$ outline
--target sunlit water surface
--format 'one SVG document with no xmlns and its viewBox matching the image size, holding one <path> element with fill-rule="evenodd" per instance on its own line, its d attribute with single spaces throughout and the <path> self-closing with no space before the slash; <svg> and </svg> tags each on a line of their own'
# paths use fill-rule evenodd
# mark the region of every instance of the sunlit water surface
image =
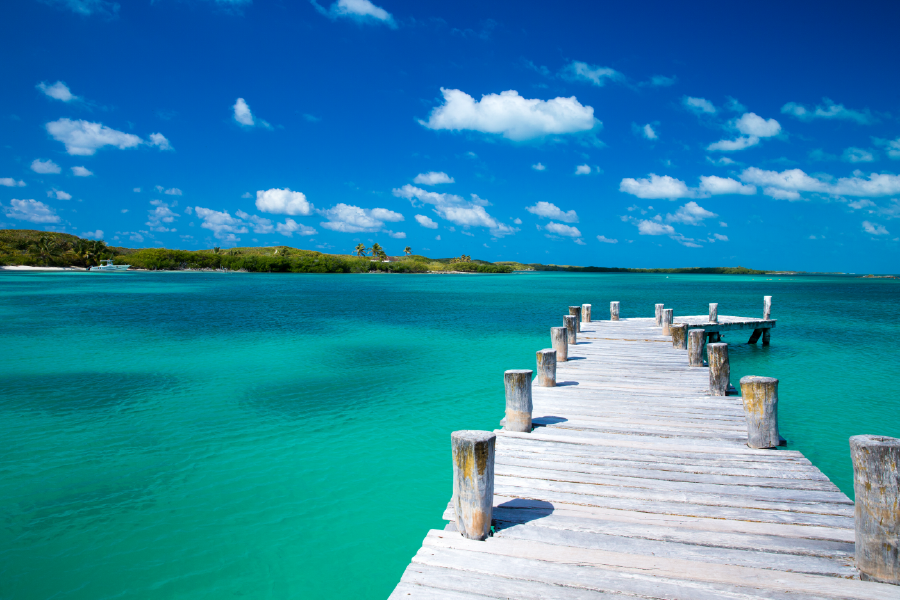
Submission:
<svg viewBox="0 0 900 600">
<path fill-rule="evenodd" d="M 549 345 L 549 327 L 561 325 L 567 305 L 592 303 L 595 317 L 608 318 L 608 301 L 620 300 L 622 317 L 652 316 L 654 303 L 663 302 L 679 315 L 706 314 L 708 302 L 719 302 L 719 314 L 761 316 L 763 295 L 774 296 L 772 346 L 746 346 L 748 333 L 730 333 L 733 384 L 747 373 L 779 377 L 781 433 L 847 493 L 853 495 L 847 438 L 860 432 L 900 436 L 900 408 L 892 384 L 900 369 L 896 345 L 900 335 L 900 282 L 839 277 L 758 277 L 534 273 L 496 276 L 223 274 L 217 273 L 0 273 L 0 441 L 0 598 L 62 600 L 128 598 L 386 598 L 430 527 L 443 527 L 441 515 L 451 493 L 449 432 L 458 429 L 494 429 L 503 414 L 503 370 L 533 367 L 536 350 Z"/>
</svg>

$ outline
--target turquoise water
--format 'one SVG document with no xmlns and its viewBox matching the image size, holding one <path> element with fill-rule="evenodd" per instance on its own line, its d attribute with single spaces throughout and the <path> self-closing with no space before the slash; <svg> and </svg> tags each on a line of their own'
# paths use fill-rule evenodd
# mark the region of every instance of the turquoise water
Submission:
<svg viewBox="0 0 900 600">
<path fill-rule="evenodd" d="M 382 275 L 289 275 L 196 273 L 0 273 L 0 325 L 4 349 L 0 366 L 0 519 L 0 599 L 189 598 L 385 598 L 430 528 L 443 526 L 440 516 L 450 496 L 449 433 L 456 429 L 493 429 L 503 414 L 503 370 L 533 367 L 535 350 L 549 346 L 549 327 L 560 325 L 568 304 L 593 303 L 595 317 L 608 318 L 608 301 L 619 300 L 623 317 L 652 316 L 654 303 L 663 302 L 679 315 L 706 314 L 708 302 L 719 302 L 719 314 L 761 316 L 763 295 L 773 295 L 773 316 L 779 320 L 769 347 L 743 345 L 748 334 L 730 334 L 733 383 L 747 373 L 779 377 L 781 433 L 850 495 L 853 487 L 847 437 L 862 432 L 900 437 L 900 406 L 891 381 L 900 371 L 900 282 L 842 277 L 741 277 L 538 273 L 491 276 Z"/>
</svg>

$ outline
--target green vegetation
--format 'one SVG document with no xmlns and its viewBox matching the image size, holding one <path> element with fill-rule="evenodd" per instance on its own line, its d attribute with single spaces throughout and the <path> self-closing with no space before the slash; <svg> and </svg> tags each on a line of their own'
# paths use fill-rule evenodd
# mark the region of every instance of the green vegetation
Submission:
<svg viewBox="0 0 900 600">
<path fill-rule="evenodd" d="M 599 267 L 590 266 L 586 267 L 563 265 L 528 264 L 523 266 L 532 270 L 539 271 L 595 272 L 606 273 L 654 273 L 677 274 L 718 274 L 741 275 L 762 275 L 770 272 L 765 270 L 757 270 L 740 267 L 704 267 L 682 268 L 657 268 L 649 269 L 633 268 Z M 512 263 L 496 263 L 500 264 L 514 264 Z"/>
<path fill-rule="evenodd" d="M 110 248 L 102 241 L 81 239 L 73 235 L 54 232 L 43 232 L 32 230 L 0 230 L 0 265 L 54 266 L 71 266 L 88 267 L 99 264 L 100 260 L 115 257 L 116 249 Z"/>
</svg>

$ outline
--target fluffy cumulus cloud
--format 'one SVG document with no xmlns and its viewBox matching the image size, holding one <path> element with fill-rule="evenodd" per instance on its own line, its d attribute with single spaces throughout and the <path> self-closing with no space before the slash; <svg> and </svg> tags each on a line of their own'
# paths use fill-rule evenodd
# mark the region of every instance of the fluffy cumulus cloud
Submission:
<svg viewBox="0 0 900 600">
<path fill-rule="evenodd" d="M 433 172 L 421 173 L 414 178 L 414 183 L 422 185 L 433 185 L 454 183 L 455 179 L 443 172 Z"/>
<path fill-rule="evenodd" d="M 700 176 L 701 183 L 699 187 L 701 192 L 711 195 L 724 195 L 729 194 L 752 195 L 756 193 L 756 187 L 752 185 L 745 185 L 731 178 L 724 178 L 716 176 Z"/>
<path fill-rule="evenodd" d="M 267 122 L 261 119 L 255 118 L 252 113 L 249 106 L 243 98 L 238 98 L 233 107 L 233 118 L 238 124 L 245 128 L 260 127 L 271 129 L 271 125 Z"/>
<path fill-rule="evenodd" d="M 433 205 L 435 214 L 457 225 L 465 227 L 487 227 L 495 238 L 513 234 L 519 230 L 498 221 L 488 214 L 484 207 L 489 203 L 472 193 L 472 201 L 467 201 L 463 198 L 454 194 L 431 192 L 408 184 L 393 190 L 395 196 L 407 199 L 415 206 L 422 204 Z"/>
<path fill-rule="evenodd" d="M 900 136 L 896 140 L 888 140 L 876 138 L 872 139 L 877 145 L 885 147 L 888 155 L 891 159 L 900 160 Z"/>
<path fill-rule="evenodd" d="M 545 167 L 542 163 L 538 162 L 538 163 L 532 165 L 531 169 L 538 171 L 542 171 L 546 170 L 546 165 Z"/>
<path fill-rule="evenodd" d="M 606 237 L 602 235 L 598 235 L 597 237 L 596 235 L 597 240 L 602 243 L 613 244 L 618 243 L 618 239 L 614 239 L 606 238 Z"/>
<path fill-rule="evenodd" d="M 637 179 L 624 177 L 620 183 L 620 191 L 645 199 L 676 199 L 693 196 L 685 182 L 666 175 L 660 176 L 651 173 L 648 178 Z"/>
<path fill-rule="evenodd" d="M 180 216 L 171 209 L 170 205 L 159 200 L 154 200 L 150 202 L 154 208 L 148 210 L 148 220 L 145 224 L 155 231 L 161 232 L 176 231 L 170 228 L 166 225 L 173 223 L 175 219 Z"/>
<path fill-rule="evenodd" d="M 707 148 L 707 150 L 712 151 L 733 152 L 742 150 L 757 145 L 760 141 L 758 137 L 754 136 L 742 136 L 732 140 L 723 140 L 710 144 Z"/>
<path fill-rule="evenodd" d="M 311 0 L 315 8 L 322 14 L 332 19 L 341 18 L 349 18 L 362 23 L 384 24 L 392 28 L 396 28 L 396 23 L 392 15 L 384 9 L 374 4 L 369 0 L 339 0 L 335 2 L 327 9 L 318 4 L 315 0 Z"/>
<path fill-rule="evenodd" d="M 104 235 L 104 231 L 98 229 L 93 231 L 82 232 L 80 237 L 85 238 L 103 239 Z"/>
<path fill-rule="evenodd" d="M 39 159 L 35 159 L 31 164 L 30 169 L 36 173 L 43 174 L 57 174 L 61 172 L 61 168 L 51 160 L 43 161 Z"/>
<path fill-rule="evenodd" d="M 60 222 L 60 217 L 56 215 L 53 208 L 39 201 L 32 199 L 12 199 L 9 206 L 2 206 L 5 216 L 9 218 L 42 224 L 51 224 Z"/>
<path fill-rule="evenodd" d="M 500 135 L 514 141 L 534 140 L 548 136 L 586 132 L 595 127 L 593 107 L 581 105 L 575 97 L 568 98 L 560 97 L 548 100 L 526 99 L 513 90 L 483 96 L 478 102 L 471 96 L 459 90 L 440 88 L 444 98 L 444 104 L 432 110 L 428 121 L 419 121 L 423 126 L 435 130 L 468 130 Z"/>
<path fill-rule="evenodd" d="M 586 175 L 591 174 L 592 170 L 590 166 L 586 164 L 582 165 L 577 165 L 575 171 L 574 175 Z"/>
<path fill-rule="evenodd" d="M 72 120 L 64 118 L 51 122 L 45 125 L 47 132 L 56 140 L 65 144 L 67 152 L 71 155 L 93 155 L 99 149 L 105 146 L 111 146 L 121 149 L 133 148 L 145 144 L 157 147 L 162 150 L 171 148 L 168 142 L 162 134 L 151 134 L 151 142 L 146 142 L 136 135 L 122 132 L 105 126 L 100 123 L 94 123 L 83 120 Z"/>
<path fill-rule="evenodd" d="M 48 197 L 54 198 L 58 200 L 71 200 L 72 195 L 64 191 L 54 189 L 54 190 L 47 192 Z"/>
<path fill-rule="evenodd" d="M 72 166 L 71 170 L 74 176 L 79 177 L 89 177 L 95 175 L 90 170 L 82 166 Z"/>
<path fill-rule="evenodd" d="M 694 248 L 699 248 L 702 246 L 696 243 L 695 239 L 686 237 L 678 232 L 670 225 L 662 222 L 662 218 L 658 216 L 651 220 L 633 218 L 625 215 L 622 220 L 631 223 L 636 226 L 640 235 L 659 236 L 664 235 L 684 246 Z"/>
<path fill-rule="evenodd" d="M 875 158 L 874 154 L 870 151 L 861 148 L 853 147 L 845 149 L 845 150 L 842 156 L 842 160 L 853 163 L 868 162 L 873 162 Z"/>
<path fill-rule="evenodd" d="M 203 207 L 195 206 L 194 210 L 198 218 L 202 220 L 200 227 L 210 230 L 215 238 L 225 243 L 235 243 L 241 240 L 236 235 L 248 232 L 247 224 L 240 219 L 233 216 L 227 211 L 217 211 Z"/>
<path fill-rule="evenodd" d="M 651 140 L 655 140 L 658 139 L 658 135 L 655 131 L 650 124 L 646 124 L 641 128 L 641 132 L 644 138 Z"/>
<path fill-rule="evenodd" d="M 883 226 L 879 224 L 868 221 L 863 221 L 862 226 L 865 232 L 874 235 L 888 235 L 889 231 Z"/>
<path fill-rule="evenodd" d="M 272 233 L 275 229 L 275 227 L 270 219 L 268 219 L 254 215 L 249 214 L 241 210 L 239 210 L 235 213 L 238 218 L 247 222 L 248 226 L 252 228 L 254 233 L 259 234 L 267 234 Z M 290 218 L 288 221 L 294 222 Z"/>
<path fill-rule="evenodd" d="M 778 135 L 781 131 L 781 126 L 776 120 L 771 118 L 767 120 L 751 112 L 744 114 L 733 122 L 733 126 L 743 134 L 763 138 Z"/>
<path fill-rule="evenodd" d="M 697 114 L 712 114 L 716 113 L 716 107 L 708 100 L 701 98 L 685 96 L 682 100 L 682 105 L 689 110 Z"/>
<path fill-rule="evenodd" d="M 576 227 L 554 222 L 549 222 L 543 229 L 554 235 L 575 238 L 580 238 L 582 234 Z"/>
<path fill-rule="evenodd" d="M 43 82 L 40 83 L 35 87 L 49 97 L 64 102 L 69 102 L 79 100 L 77 96 L 73 95 L 67 85 L 61 81 L 57 81 L 56 83 L 48 85 L 47 83 Z"/>
<path fill-rule="evenodd" d="M 575 210 L 563 211 L 555 205 L 551 203 L 543 201 L 539 201 L 533 206 L 526 207 L 527 211 L 540 217 L 570 223 L 577 223 L 579 220 Z"/>
<path fill-rule="evenodd" d="M 802 121 L 810 121 L 818 119 L 851 121 L 861 124 L 869 124 L 875 121 L 869 109 L 859 110 L 847 109 L 844 105 L 836 103 L 824 97 L 823 103 L 814 107 L 808 107 L 795 102 L 788 102 L 782 107 L 781 112 L 797 118 Z"/>
<path fill-rule="evenodd" d="M 414 217 L 420 226 L 431 229 L 435 229 L 439 226 L 437 223 L 427 216 L 418 214 Z"/>
<path fill-rule="evenodd" d="M 316 229 L 296 222 L 293 219 L 287 218 L 284 223 L 280 223 L 276 224 L 276 228 L 277 232 L 288 237 L 293 237 L 293 233 L 298 233 L 299 235 L 306 236 L 314 235 L 317 231 Z"/>
<path fill-rule="evenodd" d="M 330 230 L 348 233 L 367 232 L 376 232 L 382 230 L 386 221 L 391 222 L 404 221 L 402 214 L 382 208 L 366 209 L 355 206 L 340 203 L 335 206 L 321 213 L 329 220 L 320 224 Z"/>
<path fill-rule="evenodd" d="M 303 193 L 294 191 L 287 188 L 282 189 L 276 188 L 272 188 L 267 190 L 259 190 L 256 194 L 256 208 L 262 212 L 273 214 L 279 214 L 297 216 L 307 216 L 313 214 L 314 208 Z"/>
<path fill-rule="evenodd" d="M 13 178 L 0 178 L 0 186 L 9 187 L 22 187 L 27 186 L 25 182 L 21 180 L 16 180 Z"/>
<path fill-rule="evenodd" d="M 879 197 L 900 194 L 900 175 L 872 173 L 867 177 L 860 171 L 854 172 L 853 176 L 826 181 L 809 175 L 800 169 L 791 169 L 780 172 L 763 170 L 755 167 L 744 169 L 740 177 L 744 182 L 763 187 L 763 193 L 777 199 L 798 200 L 802 192 L 817 193 L 838 196 L 860 196 Z"/>
<path fill-rule="evenodd" d="M 620 73 L 609 67 L 594 66 L 581 61 L 572 61 L 563 69 L 562 74 L 564 78 L 574 81 L 580 81 L 587 82 L 599 87 L 603 87 L 607 82 L 623 80 L 624 76 Z"/>
<path fill-rule="evenodd" d="M 665 218 L 666 222 L 671 223 L 681 223 L 691 225 L 698 225 L 702 224 L 703 220 L 709 218 L 717 216 L 717 215 L 703 208 L 693 201 L 691 201 L 681 207 L 673 214 L 667 214 Z"/>
</svg>

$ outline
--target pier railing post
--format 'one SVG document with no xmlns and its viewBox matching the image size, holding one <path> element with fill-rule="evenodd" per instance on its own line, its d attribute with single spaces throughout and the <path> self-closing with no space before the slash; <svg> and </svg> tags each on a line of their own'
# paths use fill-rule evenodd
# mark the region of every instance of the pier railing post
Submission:
<svg viewBox="0 0 900 600">
<path fill-rule="evenodd" d="M 718 303 L 709 303 L 709 323 L 718 323 Z"/>
<path fill-rule="evenodd" d="M 582 306 L 568 306 L 569 314 L 576 317 L 575 321 L 576 325 L 576 332 L 581 332 L 581 314 Z"/>
<path fill-rule="evenodd" d="M 571 345 L 577 344 L 577 324 L 576 317 L 572 315 L 564 316 L 564 325 L 567 332 L 567 343 Z"/>
<path fill-rule="evenodd" d="M 552 349 L 543 349 L 536 352 L 537 380 L 537 385 L 541 387 L 556 387 L 556 373 L 557 351 Z"/>
<path fill-rule="evenodd" d="M 674 315 L 674 309 L 662 309 L 662 317 L 661 321 L 663 330 L 662 333 L 667 336 L 671 334 L 670 328 L 673 323 Z"/>
<path fill-rule="evenodd" d="M 674 348 L 683 350 L 687 348 L 687 331 L 688 325 L 683 323 L 678 323 L 670 325 L 670 330 L 672 337 Z"/>
<path fill-rule="evenodd" d="M 854 472 L 855 510 L 855 543 L 856 563 L 862 579 L 894 584 L 900 584 L 900 510 L 900 478 L 897 470 L 900 466 L 900 439 L 880 436 L 860 435 L 851 437 L 849 441 Z"/>
<path fill-rule="evenodd" d="M 567 362 L 568 336 L 567 331 L 565 327 L 553 327 L 551 330 L 551 343 L 552 349 L 556 351 L 556 358 L 558 362 Z"/>
<path fill-rule="evenodd" d="M 494 488 L 495 434 L 487 431 L 464 430 L 451 433 L 453 468 L 453 498 L 457 529 L 466 538 L 476 540 L 484 540 L 489 536 L 491 531 Z"/>
<path fill-rule="evenodd" d="M 591 323 L 591 304 L 583 304 L 582 306 L 581 319 L 583 323 Z"/>
<path fill-rule="evenodd" d="M 781 442 L 778 427 L 777 411 L 778 397 L 778 379 L 769 377 L 751 376 L 744 376 L 740 381 L 743 404 L 748 430 L 748 446 L 755 449 L 772 448 L 779 446 Z"/>
<path fill-rule="evenodd" d="M 772 296 L 764 296 L 764 311 L 763 320 L 769 320 L 771 315 Z"/>
<path fill-rule="evenodd" d="M 612 301 L 610 304 L 610 321 L 619 321 L 619 313 L 620 301 Z"/>
<path fill-rule="evenodd" d="M 771 328 L 766 328 L 762 330 L 762 346 L 766 346 L 770 345 L 771 333 Z"/>
<path fill-rule="evenodd" d="M 662 312 L 664 308 L 664 304 L 655 304 L 655 320 L 657 328 L 662 326 Z"/>
<path fill-rule="evenodd" d="M 700 367 L 704 366 L 703 355 L 703 351 L 706 340 L 705 330 L 701 329 L 690 329 L 688 332 L 688 350 L 689 366 L 694 367 Z"/>
<path fill-rule="evenodd" d="M 532 396 L 532 370 L 507 370 L 504 374 L 504 383 L 506 400 L 505 421 L 504 429 L 508 431 L 530 433 L 532 429 L 532 411 L 533 407 Z"/>
<path fill-rule="evenodd" d="M 728 348 L 728 343 L 712 343 L 707 345 L 708 360 L 709 366 L 709 391 L 712 396 L 726 396 L 730 380 L 730 366 Z"/>
</svg>

